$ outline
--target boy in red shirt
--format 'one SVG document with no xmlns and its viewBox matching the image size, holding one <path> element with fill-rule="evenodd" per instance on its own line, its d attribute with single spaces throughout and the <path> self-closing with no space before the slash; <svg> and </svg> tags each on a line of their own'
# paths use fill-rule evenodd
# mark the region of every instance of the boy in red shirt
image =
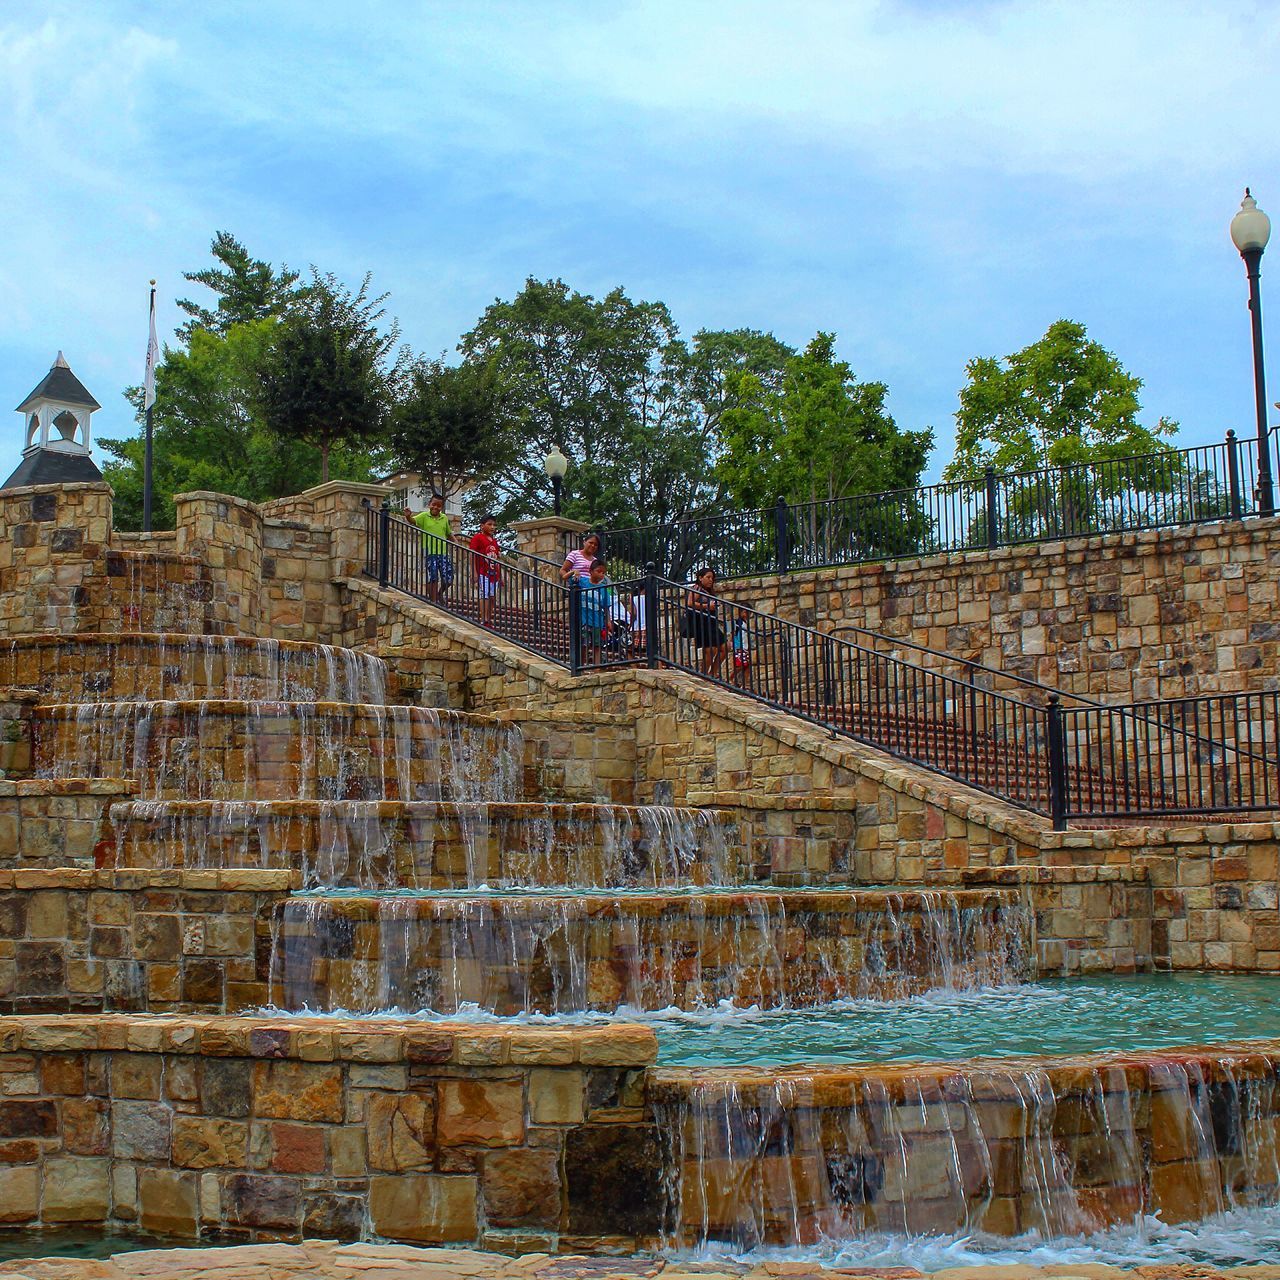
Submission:
<svg viewBox="0 0 1280 1280">
<path fill-rule="evenodd" d="M 492 626 L 493 604 L 501 579 L 500 546 L 496 538 L 497 518 L 491 514 L 484 517 L 479 530 L 470 541 L 473 570 L 477 581 L 479 602 L 479 621 L 482 626 L 488 627 Z"/>
</svg>

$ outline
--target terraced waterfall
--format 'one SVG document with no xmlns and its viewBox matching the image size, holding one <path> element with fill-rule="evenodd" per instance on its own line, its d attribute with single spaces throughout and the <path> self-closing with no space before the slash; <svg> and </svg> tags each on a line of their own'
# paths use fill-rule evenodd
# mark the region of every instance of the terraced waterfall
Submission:
<svg viewBox="0 0 1280 1280">
<path fill-rule="evenodd" d="M 953 1007 L 1036 981 L 1032 916 L 1017 890 L 825 885 L 782 887 L 754 879 L 757 862 L 731 812 L 615 802 L 603 781 L 594 797 L 557 795 L 540 780 L 539 724 L 397 704 L 394 679 L 379 659 L 352 651 L 239 639 L 143 636 L 35 638 L 0 649 L 0 678 L 41 688 L 34 716 L 33 771 L 38 778 L 134 778 L 139 792 L 110 806 L 111 839 L 100 865 L 141 871 L 271 868 L 298 872 L 297 887 L 275 906 L 263 968 L 274 1009 L 295 1014 L 383 1015 L 452 1025 L 497 1018 L 550 1026 L 645 1020 L 660 1029 L 663 1059 L 615 1086 L 644 1090 L 645 1123 L 624 1126 L 644 1214 L 600 1235 L 633 1235 L 673 1249 L 814 1248 L 836 1251 L 873 1238 L 966 1235 L 1072 1237 L 1161 1211 L 1168 1222 L 1272 1203 L 1280 1192 L 1280 1098 L 1275 1057 L 1251 1047 L 1038 1060 L 808 1062 L 783 1066 L 716 1064 L 716 1042 L 744 1020 L 871 1018 Z M 700 1058 L 681 1054 L 682 1028 L 698 1026 Z M 919 1059 L 938 1058 L 937 1045 L 921 1044 Z"/>
</svg>

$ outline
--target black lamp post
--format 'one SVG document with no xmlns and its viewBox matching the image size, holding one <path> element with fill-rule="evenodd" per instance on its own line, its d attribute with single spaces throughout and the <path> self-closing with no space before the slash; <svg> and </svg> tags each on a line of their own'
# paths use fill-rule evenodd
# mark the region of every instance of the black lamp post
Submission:
<svg viewBox="0 0 1280 1280">
<path fill-rule="evenodd" d="M 1259 514 L 1270 515 L 1275 511 L 1273 476 L 1266 413 L 1261 307 L 1259 285 L 1261 259 L 1269 239 L 1271 226 L 1269 217 L 1258 206 L 1247 187 L 1245 197 L 1230 225 L 1231 238 L 1244 260 L 1249 284 L 1249 309 L 1251 314 L 1257 430 L 1257 477 Z"/>
<path fill-rule="evenodd" d="M 558 445 L 554 445 L 544 460 L 544 469 L 551 481 L 553 489 L 553 511 L 556 516 L 561 515 L 562 492 L 562 483 L 568 467 L 568 459 L 561 451 Z"/>
</svg>

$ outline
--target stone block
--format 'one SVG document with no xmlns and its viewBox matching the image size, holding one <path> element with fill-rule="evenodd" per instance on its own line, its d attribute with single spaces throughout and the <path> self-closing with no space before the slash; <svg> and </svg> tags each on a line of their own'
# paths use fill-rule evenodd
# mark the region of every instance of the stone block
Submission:
<svg viewBox="0 0 1280 1280">
<path fill-rule="evenodd" d="M 524 1135 L 524 1110 L 523 1085 L 519 1080 L 511 1081 L 476 1079 L 447 1079 L 441 1081 L 439 1087 L 437 1135 L 440 1146 L 468 1144 L 488 1146 L 506 1146 L 518 1144 Z"/>
<path fill-rule="evenodd" d="M 434 1096 L 416 1094 L 371 1094 L 367 1100 L 365 1113 L 369 1167 L 375 1169 L 397 1172 L 430 1168 L 435 1154 L 435 1128 L 436 1110 Z"/>
<path fill-rule="evenodd" d="M 514 1227 L 521 1226 L 555 1228 L 559 1226 L 561 1213 L 561 1188 L 559 1172 L 559 1156 L 556 1150 L 530 1149 L 511 1149 L 488 1152 L 483 1159 L 481 1184 L 486 1222 L 495 1227 Z"/>
<path fill-rule="evenodd" d="M 266 1061 L 253 1064 L 253 1093 L 255 1114 L 262 1117 L 337 1122 L 343 1119 L 342 1077 L 340 1068 L 327 1065 L 286 1061 Z"/>
<path fill-rule="evenodd" d="M 233 1120 L 180 1115 L 174 1117 L 172 1133 L 172 1159 L 175 1164 L 194 1169 L 222 1167 L 243 1168 L 246 1162 L 248 1139 L 248 1126 Z"/>
<path fill-rule="evenodd" d="M 223 1191 L 223 1214 L 231 1225 L 288 1230 L 298 1228 L 301 1212 L 300 1184 L 297 1179 L 272 1175 L 236 1174 L 226 1179 Z"/>
<path fill-rule="evenodd" d="M 198 1175 L 165 1169 L 144 1168 L 139 1171 L 137 1192 L 140 1224 L 144 1230 L 159 1234 L 190 1237 L 195 1234 L 198 1221 Z"/>
<path fill-rule="evenodd" d="M 373 1229 L 378 1234 L 392 1239 L 434 1244 L 471 1242 L 477 1237 L 477 1180 L 474 1176 L 403 1175 L 399 1176 L 375 1176 L 370 1179 L 369 1205 Z"/>
<path fill-rule="evenodd" d="M 0 1223 L 13 1224 L 31 1221 L 37 1217 L 39 1206 L 39 1175 L 35 1167 L 0 1167 Z"/>
<path fill-rule="evenodd" d="M 80 1222 L 97 1222 L 106 1219 L 109 1201 L 109 1160 L 102 1158 L 54 1157 L 45 1161 L 41 1218 L 47 1223 Z"/>
</svg>

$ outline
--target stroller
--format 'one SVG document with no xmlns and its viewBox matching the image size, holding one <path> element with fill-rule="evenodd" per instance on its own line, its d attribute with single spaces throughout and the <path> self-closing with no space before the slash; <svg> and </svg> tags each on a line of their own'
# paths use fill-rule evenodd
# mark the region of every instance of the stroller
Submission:
<svg viewBox="0 0 1280 1280">
<path fill-rule="evenodd" d="M 629 618 L 623 610 L 617 608 L 611 618 L 611 628 L 604 645 L 605 651 L 616 657 L 624 657 L 630 655 L 633 649 L 634 641 L 633 627 Z"/>
</svg>

